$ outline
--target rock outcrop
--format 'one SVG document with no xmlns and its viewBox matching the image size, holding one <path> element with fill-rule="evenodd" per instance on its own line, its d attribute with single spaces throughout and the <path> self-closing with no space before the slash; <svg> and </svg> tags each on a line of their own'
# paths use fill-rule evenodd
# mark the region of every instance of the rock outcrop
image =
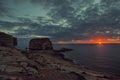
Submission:
<svg viewBox="0 0 120 80">
<path fill-rule="evenodd" d="M 26 56 L 21 53 L 21 51 L 14 48 L 4 47 L 0 47 L 0 80 L 29 80 L 24 78 L 30 77 L 26 75 L 35 74 L 37 75 L 38 73 L 37 69 L 33 67 L 32 67 L 28 65 L 36 66 L 38 65 L 34 63 L 36 62 L 33 62 L 30 60 L 26 58 Z M 25 77 L 26 76 L 28 77 Z"/>
<path fill-rule="evenodd" d="M 21 50 L 16 49 L 14 48 L 4 47 L 0 47 L 0 80 L 85 80 L 84 78 L 78 75 L 77 75 L 70 73 L 63 72 L 59 70 L 52 68 L 53 67 L 49 68 L 48 60 L 47 62 L 46 57 L 42 57 L 42 55 L 38 55 L 38 58 L 41 60 L 39 61 L 38 62 L 35 56 L 35 54 L 31 54 L 34 55 L 30 57 L 31 53 L 30 52 L 30 56 L 28 53 L 28 58 L 26 54 L 24 55 Z"/>
<path fill-rule="evenodd" d="M 29 47 L 30 50 L 52 50 L 53 49 L 52 44 L 49 38 L 37 38 L 30 40 Z"/>
<path fill-rule="evenodd" d="M 56 52 L 62 52 L 73 51 L 73 49 L 65 48 L 64 47 L 58 50 L 53 50 Z"/>
<path fill-rule="evenodd" d="M 0 46 L 12 47 L 17 45 L 17 38 L 14 37 L 10 35 L 6 34 L 2 32 L 0 32 Z"/>
</svg>

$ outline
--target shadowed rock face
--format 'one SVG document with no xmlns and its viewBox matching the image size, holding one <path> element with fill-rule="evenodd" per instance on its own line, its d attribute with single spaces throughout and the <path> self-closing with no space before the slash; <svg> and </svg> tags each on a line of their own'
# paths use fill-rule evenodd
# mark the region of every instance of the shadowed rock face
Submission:
<svg viewBox="0 0 120 80">
<path fill-rule="evenodd" d="M 29 48 L 31 50 L 52 50 L 53 49 L 51 41 L 50 42 L 49 38 L 36 38 L 31 40 L 30 39 Z"/>
<path fill-rule="evenodd" d="M 0 46 L 12 47 L 17 45 L 17 38 L 14 37 L 10 35 L 6 34 L 2 32 L 0 32 Z"/>
</svg>

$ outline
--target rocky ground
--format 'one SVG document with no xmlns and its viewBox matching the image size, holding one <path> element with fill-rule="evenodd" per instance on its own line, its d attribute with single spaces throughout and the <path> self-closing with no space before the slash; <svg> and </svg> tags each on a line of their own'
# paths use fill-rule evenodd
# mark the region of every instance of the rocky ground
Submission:
<svg viewBox="0 0 120 80">
<path fill-rule="evenodd" d="M 99 72 L 88 69 L 85 68 L 85 67 L 77 65 L 70 61 L 63 59 L 63 57 L 58 53 L 56 53 L 52 51 L 23 51 L 15 48 L 1 47 L 0 48 L 0 80 L 120 80 L 120 78 L 107 73 Z"/>
</svg>

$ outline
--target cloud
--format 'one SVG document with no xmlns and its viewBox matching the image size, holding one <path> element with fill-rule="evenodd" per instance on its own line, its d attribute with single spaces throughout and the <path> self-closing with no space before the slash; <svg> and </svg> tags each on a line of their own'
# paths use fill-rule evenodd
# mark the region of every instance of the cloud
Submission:
<svg viewBox="0 0 120 80">
<path fill-rule="evenodd" d="M 31 3 L 39 4 L 47 6 L 58 6 L 70 4 L 72 0 L 35 0 L 31 0 Z M 76 0 L 73 0 L 74 1 Z"/>
<path fill-rule="evenodd" d="M 17 21 L 15 22 L 0 21 L 0 25 L 6 29 L 11 29 L 15 31 L 14 35 L 19 36 L 27 36 L 34 35 L 49 36 L 52 38 L 60 40 L 64 40 L 81 39 L 86 39 L 90 38 L 94 36 L 100 35 L 111 36 L 116 35 L 116 33 L 112 33 L 113 32 L 111 30 L 117 29 L 118 30 L 120 26 L 120 6 L 118 5 L 120 2 L 119 0 L 114 1 L 112 0 L 102 0 L 95 3 L 95 0 L 26 0 L 32 3 L 30 4 L 41 6 L 47 9 L 48 15 L 50 19 L 46 18 L 42 16 L 35 18 L 16 17 L 13 18 Z M 24 4 L 24 1 L 18 0 L 14 0 L 17 1 L 16 3 Z M 20 27 L 15 30 L 14 27 L 18 26 Z M 106 31 L 110 31 L 111 32 L 111 33 L 106 33 Z M 99 34 L 95 32 L 100 32 Z M 3 7 L 5 6 L 1 6 L 1 8 Z"/>
<path fill-rule="evenodd" d="M 12 1 L 16 4 L 23 4 L 25 2 L 30 2 L 30 0 L 14 0 Z"/>
<path fill-rule="evenodd" d="M 10 8 L 6 7 L 3 2 L 4 1 L 0 1 L 0 17 L 5 16 L 9 16 L 10 10 Z"/>
<path fill-rule="evenodd" d="M 51 36 L 51 34 L 55 34 L 64 30 L 65 30 L 63 26 L 62 28 L 60 25 L 51 24 L 51 20 L 47 19 L 43 19 L 39 20 L 35 19 L 36 20 L 32 20 L 28 18 L 22 18 L 24 17 L 19 18 L 21 17 L 18 18 L 17 16 L 16 21 L 17 22 L 13 22 L 5 21 L 0 20 L 0 30 L 4 30 L 5 32 L 9 32 L 9 33 L 14 35 L 18 37 L 25 36 L 30 37 L 32 35 L 36 35 L 47 36 Z M 44 22 L 46 23 L 43 23 Z"/>
<path fill-rule="evenodd" d="M 109 26 L 117 24 L 116 21 L 116 19 L 120 16 L 119 13 L 120 9 L 117 7 L 120 7 L 116 4 L 120 3 L 120 1 L 119 0 L 115 1 L 111 0 L 101 0 L 101 2 L 99 3 L 94 4 L 92 3 L 96 0 L 78 0 L 80 1 L 72 0 L 74 1 L 68 0 L 64 0 L 60 1 L 54 0 L 32 0 L 32 2 L 37 3 L 43 4 L 42 3 L 49 5 L 50 7 L 51 5 L 50 12 L 48 14 L 53 18 L 57 20 L 66 19 L 69 23 L 70 24 L 75 27 L 79 27 L 85 24 L 93 24 L 90 26 L 95 26 L 97 22 L 97 25 L 101 26 L 105 25 L 103 26 Z M 49 7 L 47 6 L 45 5 L 45 7 Z M 109 17 L 112 16 L 112 18 Z M 108 3 L 109 1 L 109 5 Z"/>
<path fill-rule="evenodd" d="M 9 29 L 7 30 L 12 29 L 16 26 L 19 26 L 21 24 L 14 22 L 4 21 L 0 20 L 0 26 L 1 24 L 0 29 Z"/>
</svg>

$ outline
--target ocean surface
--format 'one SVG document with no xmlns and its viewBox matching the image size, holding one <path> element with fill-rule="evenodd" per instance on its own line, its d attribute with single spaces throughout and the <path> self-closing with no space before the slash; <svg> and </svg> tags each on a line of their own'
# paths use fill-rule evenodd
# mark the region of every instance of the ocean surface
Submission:
<svg viewBox="0 0 120 80">
<path fill-rule="evenodd" d="M 120 45 L 115 44 L 113 45 L 87 45 L 81 44 L 83 45 L 78 44 L 80 45 L 76 44 L 69 44 L 65 45 L 54 45 L 54 49 L 59 49 L 63 47 L 68 48 L 74 49 L 73 50 L 73 51 L 62 53 L 64 54 L 66 58 L 71 59 L 76 63 L 82 65 L 83 65 L 91 69 L 98 70 L 96 71 L 101 71 L 111 73 L 116 75 L 120 75 Z"/>
</svg>

